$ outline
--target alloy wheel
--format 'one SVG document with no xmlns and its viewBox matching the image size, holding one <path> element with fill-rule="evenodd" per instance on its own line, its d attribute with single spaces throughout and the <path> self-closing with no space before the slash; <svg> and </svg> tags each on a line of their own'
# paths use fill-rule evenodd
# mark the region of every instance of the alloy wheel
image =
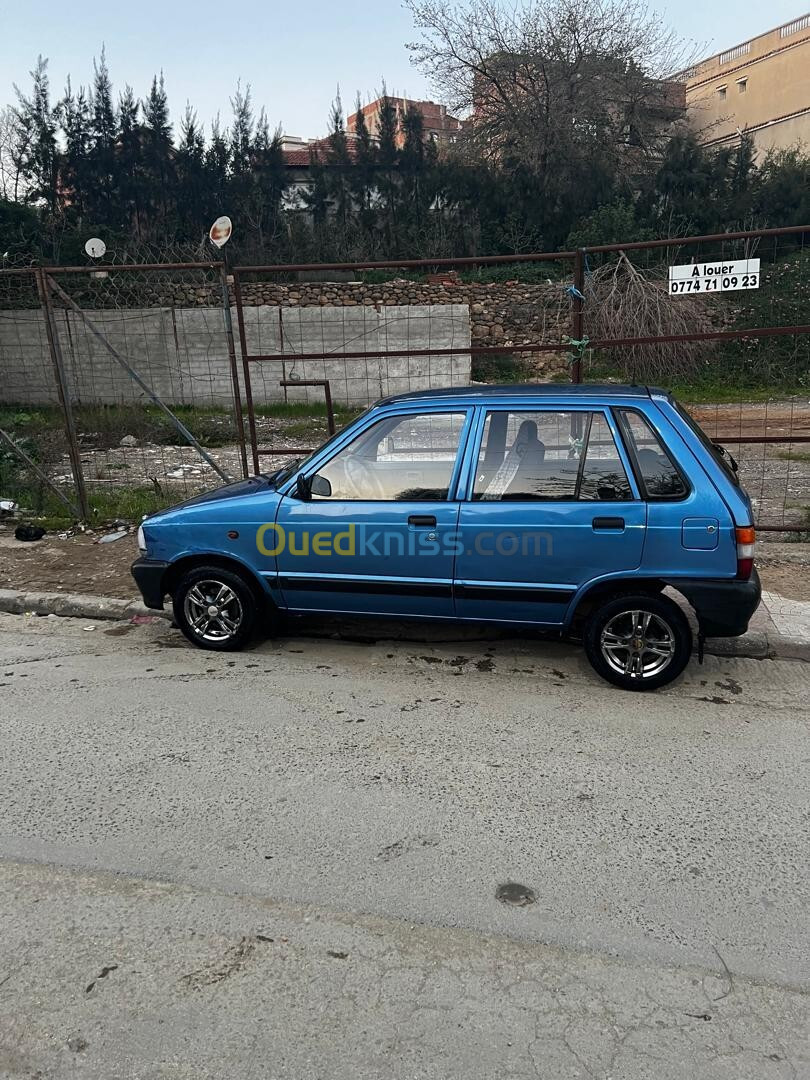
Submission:
<svg viewBox="0 0 810 1080">
<path fill-rule="evenodd" d="M 184 601 L 184 614 L 189 627 L 193 633 L 204 641 L 217 642 L 224 642 L 235 636 L 239 630 L 243 619 L 243 610 L 239 597 L 228 585 L 220 581 L 212 579 L 197 581 L 187 592 Z"/>
<path fill-rule="evenodd" d="M 613 671 L 632 679 L 645 680 L 658 675 L 668 667 L 674 657 L 676 649 L 675 635 L 671 626 L 663 617 L 650 611 L 638 610 L 628 610 L 617 614 L 611 618 L 602 631 L 600 641 L 601 652 L 606 662 Z"/>
</svg>

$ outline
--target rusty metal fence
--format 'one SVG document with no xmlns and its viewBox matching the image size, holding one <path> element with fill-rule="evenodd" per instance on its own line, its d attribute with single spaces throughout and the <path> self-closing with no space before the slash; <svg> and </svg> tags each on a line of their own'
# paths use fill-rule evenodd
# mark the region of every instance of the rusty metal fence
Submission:
<svg viewBox="0 0 810 1080">
<path fill-rule="evenodd" d="M 234 267 L 219 261 L 183 261 L 64 267 L 6 266 L 0 273 L 0 498 L 24 491 L 32 509 L 90 519 L 131 518 L 232 477 L 246 475 L 304 452 L 372 401 L 388 394 L 432 387 L 508 381 L 651 381 L 674 387 L 705 429 L 738 457 L 744 482 L 753 495 L 760 529 L 799 534 L 810 528 L 810 225 L 784 229 L 606 245 L 576 251 L 474 258 Z M 705 296 L 671 295 L 667 266 L 760 258 L 760 288 Z"/>
<path fill-rule="evenodd" d="M 0 410 L 3 451 L 1 481 L 8 498 L 24 492 L 33 510 L 55 517 L 67 498 L 75 517 L 86 521 L 130 519 L 247 472 L 247 459 L 236 356 L 227 283 L 222 263 L 174 263 L 6 269 L 0 276 Z"/>
</svg>

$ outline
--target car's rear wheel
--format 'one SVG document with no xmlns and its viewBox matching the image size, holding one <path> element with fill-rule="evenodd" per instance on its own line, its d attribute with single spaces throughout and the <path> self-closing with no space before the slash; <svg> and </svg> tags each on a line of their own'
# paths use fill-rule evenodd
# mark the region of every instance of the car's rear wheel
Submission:
<svg viewBox="0 0 810 1080">
<path fill-rule="evenodd" d="M 234 651 L 243 648 L 253 637 L 258 623 L 259 607 L 254 590 L 239 574 L 217 566 L 199 566 L 185 574 L 178 582 L 172 594 L 175 621 L 188 640 L 198 647 L 216 651 Z"/>
<path fill-rule="evenodd" d="M 692 633 L 687 619 L 676 603 L 666 597 L 650 594 L 627 594 L 610 599 L 593 612 L 585 629 L 584 644 L 589 661 L 597 673 L 610 682 L 625 689 L 636 691 L 654 690 L 671 682 L 680 675 L 688 663 L 692 650 Z"/>
</svg>

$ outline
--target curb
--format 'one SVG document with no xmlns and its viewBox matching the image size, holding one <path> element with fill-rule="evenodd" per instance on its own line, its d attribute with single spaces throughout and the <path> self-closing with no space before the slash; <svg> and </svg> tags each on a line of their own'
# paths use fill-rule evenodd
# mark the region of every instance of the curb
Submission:
<svg viewBox="0 0 810 1080">
<path fill-rule="evenodd" d="M 15 614 L 55 615 L 62 617 L 122 621 L 138 616 L 150 616 L 172 621 L 171 612 L 149 609 L 140 601 L 111 598 L 96 595 L 7 590 L 0 589 L 0 612 Z M 754 659 L 786 659 L 810 661 L 810 643 L 796 641 L 759 630 L 752 630 L 739 638 L 711 639 L 706 644 L 705 652 L 709 655 Z"/>
<path fill-rule="evenodd" d="M 168 612 L 151 610 L 139 601 L 118 599 L 86 594 L 52 593 L 33 591 L 4 590 L 0 590 L 0 611 L 15 614 L 33 613 L 37 615 L 53 615 L 78 618 L 110 620 L 125 620 L 137 616 L 154 616 L 171 620 Z"/>
</svg>

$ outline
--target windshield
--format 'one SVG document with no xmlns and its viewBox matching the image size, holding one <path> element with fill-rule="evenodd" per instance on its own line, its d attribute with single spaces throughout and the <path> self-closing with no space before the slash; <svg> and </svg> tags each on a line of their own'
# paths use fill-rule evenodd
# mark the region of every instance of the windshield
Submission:
<svg viewBox="0 0 810 1080">
<path fill-rule="evenodd" d="M 711 453 L 716 461 L 720 463 L 730 478 L 737 486 L 741 486 L 738 475 L 732 463 L 733 459 L 728 456 L 722 447 L 709 438 L 700 426 L 680 403 L 673 402 L 678 413 L 703 444 Z"/>
<path fill-rule="evenodd" d="M 284 465 L 267 475 L 267 479 L 277 488 L 286 481 L 295 473 L 300 470 L 305 470 L 310 461 L 341 436 L 345 428 L 342 428 L 330 437 L 305 458 L 292 458 Z M 354 424 L 371 410 L 366 410 L 351 423 Z"/>
</svg>

